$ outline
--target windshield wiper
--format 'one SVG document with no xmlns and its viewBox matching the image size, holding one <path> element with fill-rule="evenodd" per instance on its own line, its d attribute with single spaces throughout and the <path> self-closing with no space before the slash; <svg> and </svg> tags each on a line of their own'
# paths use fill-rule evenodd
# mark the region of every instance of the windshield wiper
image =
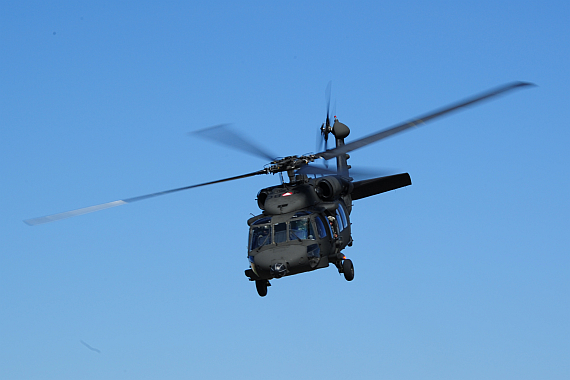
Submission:
<svg viewBox="0 0 570 380">
<path fill-rule="evenodd" d="M 300 243 L 301 242 L 302 242 L 301 238 L 295 233 L 295 230 L 290 230 L 290 234 L 294 235 Z"/>
<path fill-rule="evenodd" d="M 263 246 L 267 245 L 268 239 L 269 239 L 271 235 L 268 235 L 264 237 L 266 238 L 262 240 L 259 245 L 256 249 L 258 253 L 259 251 Z"/>
</svg>

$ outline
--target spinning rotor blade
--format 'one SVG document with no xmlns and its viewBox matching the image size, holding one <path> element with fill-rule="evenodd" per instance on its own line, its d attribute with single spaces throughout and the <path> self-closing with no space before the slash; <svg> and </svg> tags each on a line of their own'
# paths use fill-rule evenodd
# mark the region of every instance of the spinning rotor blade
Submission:
<svg viewBox="0 0 570 380">
<path fill-rule="evenodd" d="M 320 131 L 320 135 L 318 138 L 317 147 L 317 151 L 323 150 L 326 151 L 328 150 L 328 136 L 331 130 L 330 119 L 330 109 L 331 91 L 332 81 L 329 81 L 326 88 L 325 93 L 326 106 L 327 110 L 325 123 L 321 127 Z M 328 167 L 328 163 L 326 159 L 324 164 L 327 169 Z"/>
<path fill-rule="evenodd" d="M 324 151 L 328 150 L 328 135 L 330 132 L 330 105 L 331 91 L 332 81 L 329 81 L 326 88 L 325 93 L 325 98 L 327 111 L 326 116 L 325 123 L 321 126 L 320 133 L 317 144 L 317 150 L 319 151 L 324 148 Z"/>
<path fill-rule="evenodd" d="M 316 166 L 306 165 L 295 171 L 296 174 L 313 175 L 336 175 L 338 174 L 336 170 L 331 170 L 327 168 L 320 167 Z"/>
<path fill-rule="evenodd" d="M 329 81 L 325 93 L 325 95 L 327 103 L 327 111 L 325 129 L 323 132 L 324 144 L 324 151 L 328 150 L 328 136 L 330 132 L 330 105 L 331 93 L 332 81 Z"/>
<path fill-rule="evenodd" d="M 189 135 L 193 135 L 207 139 L 230 147 L 255 156 L 260 157 L 267 161 L 276 161 L 276 156 L 271 154 L 260 147 L 249 141 L 229 127 L 229 124 L 222 124 L 191 132 L 189 132 Z"/>
<path fill-rule="evenodd" d="M 338 175 L 338 172 L 336 170 L 332 170 L 328 168 L 314 165 L 306 165 L 295 171 L 296 174 L 315 175 Z M 391 172 L 386 170 L 376 169 L 354 169 L 350 168 L 350 177 L 369 178 L 376 177 L 393 173 L 393 171 Z"/>
<path fill-rule="evenodd" d="M 324 138 L 322 130 L 319 129 L 317 132 L 316 145 L 316 151 L 318 152 L 324 150 L 322 149 L 326 150 L 324 147 Z"/>
<path fill-rule="evenodd" d="M 327 103 L 327 107 L 326 126 L 329 127 L 330 125 L 330 103 L 331 93 L 332 81 L 329 81 L 329 82 L 326 89 L 325 94 L 326 99 Z"/>
<path fill-rule="evenodd" d="M 149 194 L 110 202 L 74 210 L 26 220 L 24 220 L 25 223 L 31 226 L 42 224 L 89 213 L 130 203 L 147 199 L 180 191 L 194 188 L 224 182 L 245 178 L 262 174 L 267 174 L 267 170 L 260 170 L 255 172 L 233 177 L 218 180 L 194 185 L 168 190 Z"/>
<path fill-rule="evenodd" d="M 314 156 L 322 158 L 327 160 L 360 148 L 408 129 L 425 123 L 431 120 L 465 107 L 473 105 L 477 103 L 518 88 L 530 86 L 534 86 L 534 84 L 526 82 L 512 82 L 476 96 L 434 111 L 407 122 L 403 123 L 349 143 L 343 146 L 319 153 Z"/>
</svg>

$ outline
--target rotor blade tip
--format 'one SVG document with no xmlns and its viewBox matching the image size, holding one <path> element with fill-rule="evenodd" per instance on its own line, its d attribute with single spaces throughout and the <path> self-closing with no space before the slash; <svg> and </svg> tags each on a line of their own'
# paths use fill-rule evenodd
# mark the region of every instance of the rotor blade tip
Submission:
<svg viewBox="0 0 570 380">
<path fill-rule="evenodd" d="M 221 129 L 225 127 L 228 127 L 232 124 L 230 123 L 221 123 L 223 124 L 219 124 L 207 127 L 192 131 L 188 132 L 189 135 L 198 135 L 202 133 L 206 133 L 206 132 L 218 129 Z"/>
<path fill-rule="evenodd" d="M 527 86 L 532 87 L 536 87 L 538 86 L 534 83 L 530 82 L 518 81 L 519 82 L 514 82 L 516 83 L 516 87 L 525 87 Z"/>
<path fill-rule="evenodd" d="M 47 217 L 41 217 L 39 218 L 28 219 L 23 221 L 26 225 L 31 226 L 35 226 L 41 224 L 47 223 L 51 221 L 53 221 Z"/>
</svg>

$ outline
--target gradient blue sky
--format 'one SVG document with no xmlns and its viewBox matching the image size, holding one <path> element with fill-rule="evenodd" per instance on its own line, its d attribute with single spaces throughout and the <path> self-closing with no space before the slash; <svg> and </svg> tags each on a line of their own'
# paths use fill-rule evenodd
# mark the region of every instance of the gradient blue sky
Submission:
<svg viewBox="0 0 570 380">
<path fill-rule="evenodd" d="M 347 379 L 570 379 L 569 181 L 570 135 L 570 4 L 566 1 L 397 1 L 267 1 L 139 2 L 3 1 L 0 6 L 1 225 L 0 286 L 0 379 Z M 330 79 L 337 117 L 351 127 L 351 140 L 503 83 L 519 79 L 539 84 L 351 153 L 353 167 L 378 167 L 410 172 L 413 186 L 356 202 L 352 213 L 355 245 L 345 251 L 355 264 L 356 279 L 349 284 L 332 268 L 274 281 L 267 297 L 261 299 L 243 273 L 247 266 L 247 217 L 259 212 L 255 200 L 258 189 L 278 183 L 278 177 L 264 176 L 189 191 L 32 228 L 22 223 L 24 219 L 254 171 L 266 164 L 259 159 L 187 136 L 188 131 L 226 122 L 280 156 L 314 151 L 317 131 L 325 116 L 325 88 Z"/>
</svg>

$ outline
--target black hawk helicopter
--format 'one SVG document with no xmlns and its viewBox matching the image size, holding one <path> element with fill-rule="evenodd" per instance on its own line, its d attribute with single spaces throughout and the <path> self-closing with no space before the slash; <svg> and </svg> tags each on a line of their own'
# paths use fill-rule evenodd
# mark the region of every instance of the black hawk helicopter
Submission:
<svg viewBox="0 0 570 380">
<path fill-rule="evenodd" d="M 249 280 L 255 282 L 258 295 L 265 297 L 271 280 L 327 267 L 332 263 L 348 282 L 354 279 L 354 269 L 352 261 L 343 255 L 343 249 L 352 244 L 350 215 L 353 201 L 411 185 L 411 179 L 408 173 L 404 173 L 357 181 L 350 177 L 351 166 L 346 161 L 350 158 L 347 153 L 442 116 L 516 89 L 527 87 L 533 84 L 525 82 L 512 82 L 413 119 L 347 143 L 345 139 L 351 130 L 335 117 L 332 126 L 330 120 L 330 82 L 326 92 L 328 99 L 326 119 L 319 130 L 325 150 L 314 154 L 276 158 L 223 125 L 207 128 L 193 133 L 200 137 L 210 139 L 253 154 L 270 162 L 263 169 L 246 174 L 96 205 L 71 211 L 25 220 L 31 226 L 59 220 L 180 191 L 265 174 L 286 173 L 290 181 L 258 191 L 257 202 L 262 213 L 247 220 L 249 231 L 248 257 L 250 268 L 244 271 Z M 330 160 L 336 158 L 336 170 L 310 165 L 318 159 Z M 327 149 L 329 133 L 334 136 L 336 145 L 333 149 Z"/>
</svg>

